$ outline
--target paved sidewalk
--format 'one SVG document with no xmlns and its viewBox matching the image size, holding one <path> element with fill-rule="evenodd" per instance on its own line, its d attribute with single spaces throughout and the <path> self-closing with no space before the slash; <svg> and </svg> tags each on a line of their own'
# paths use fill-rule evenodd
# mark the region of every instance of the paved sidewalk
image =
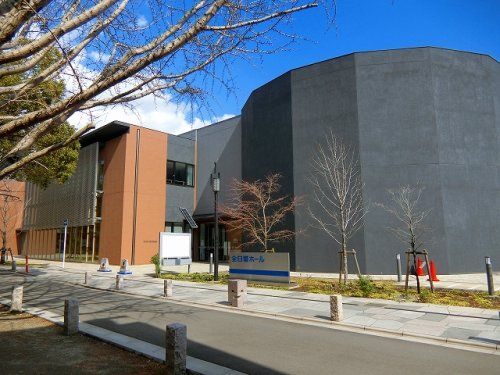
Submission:
<svg viewBox="0 0 500 375">
<path fill-rule="evenodd" d="M 368 330 L 389 331 L 411 336 L 416 335 L 430 336 L 444 340 L 464 340 L 471 344 L 477 344 L 500 349 L 500 320 L 499 312 L 495 310 L 413 303 L 399 303 L 393 301 L 344 297 L 344 317 L 343 324 Z M 325 295 L 268 289 L 248 288 L 248 303 L 242 311 L 249 313 L 260 313 L 284 316 L 329 324 L 329 296 Z M 174 281 L 174 296 L 171 300 L 229 309 L 227 301 L 227 286 L 221 285 Z M 140 275 L 126 276 L 123 292 L 157 298 L 163 294 L 163 280 Z M 36 277 L 82 284 L 84 280 L 84 272 L 73 269 L 63 269 L 52 264 L 43 269 L 33 269 L 33 273 Z M 105 273 L 93 272 L 92 280 L 89 286 L 99 289 L 115 290 L 115 273 Z"/>
<path fill-rule="evenodd" d="M 487 282 L 485 273 L 476 273 L 473 274 L 438 275 L 440 281 L 434 283 L 435 288 L 446 289 L 456 289 L 482 291 L 487 291 Z M 92 263 L 87 263 L 65 262 L 65 269 L 81 271 L 94 271 L 98 269 L 98 264 Z M 320 273 L 298 272 L 291 272 L 291 277 L 308 277 L 317 278 L 338 279 L 338 273 Z M 154 276 L 154 266 L 151 264 L 143 265 L 131 266 L 134 276 Z M 194 262 L 191 266 L 191 272 L 195 272 L 202 273 L 209 272 L 209 263 Z M 369 275 L 373 280 L 397 280 L 397 275 Z M 187 266 L 170 266 L 164 268 L 165 271 L 172 272 L 187 272 Z M 53 261 L 33 259 L 31 262 L 39 264 L 46 264 L 61 267 L 61 261 Z M 493 277 L 494 279 L 495 291 L 500 291 L 500 272 L 494 272 Z M 228 272 L 229 268 L 227 263 L 223 263 L 219 265 L 219 272 Z M 421 285 L 424 287 L 429 287 L 426 276 L 421 278 Z M 416 279 L 412 276 L 409 283 L 410 286 L 416 286 Z M 115 272 L 119 271 L 119 266 L 109 266 Z M 352 280 L 357 279 L 357 275 L 348 275 Z M 17 259 L 24 261 L 24 258 L 18 256 Z M 403 281 L 400 285 L 404 285 Z"/>
</svg>

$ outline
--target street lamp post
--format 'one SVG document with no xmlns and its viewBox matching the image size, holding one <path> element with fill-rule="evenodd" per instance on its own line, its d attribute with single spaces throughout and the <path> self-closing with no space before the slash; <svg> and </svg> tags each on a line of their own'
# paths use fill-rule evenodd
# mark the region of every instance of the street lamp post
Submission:
<svg viewBox="0 0 500 375">
<path fill-rule="evenodd" d="M 217 206 L 218 202 L 218 193 L 220 190 L 220 174 L 217 170 L 217 166 L 214 162 L 214 170 L 211 176 L 211 183 L 214 194 L 214 200 L 215 222 L 214 248 L 214 280 L 218 282 L 218 259 L 219 261 L 218 252 L 219 248 L 218 237 L 218 210 Z"/>
</svg>

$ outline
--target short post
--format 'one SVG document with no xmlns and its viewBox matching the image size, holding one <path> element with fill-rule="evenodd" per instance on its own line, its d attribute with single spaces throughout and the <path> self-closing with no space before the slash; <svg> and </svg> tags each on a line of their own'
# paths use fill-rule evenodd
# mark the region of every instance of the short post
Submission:
<svg viewBox="0 0 500 375">
<path fill-rule="evenodd" d="M 167 374 L 174 375 L 186 374 L 187 337 L 187 326 L 179 323 L 174 323 L 166 326 L 166 345 L 165 358 L 167 369 Z"/>
<path fill-rule="evenodd" d="M 486 272 L 488 289 L 488 294 L 493 297 L 494 293 L 493 272 L 492 268 L 491 259 L 489 256 L 488 256 L 485 257 Z"/>
<path fill-rule="evenodd" d="M 65 335 L 72 335 L 78 333 L 79 329 L 79 301 L 75 299 L 65 299 L 64 312 L 64 331 Z"/>
<path fill-rule="evenodd" d="M 172 297 L 173 295 L 173 284 L 172 280 L 168 279 L 165 279 L 164 282 L 164 297 Z"/>
<path fill-rule="evenodd" d="M 11 264 L 11 270 L 15 272 L 17 271 L 17 263 L 14 259 Z"/>
<path fill-rule="evenodd" d="M 123 276 L 119 275 L 117 275 L 116 278 L 116 283 L 115 285 L 117 290 L 119 290 L 123 289 Z"/>
<path fill-rule="evenodd" d="M 402 281 L 402 276 L 401 259 L 400 254 L 397 254 L 396 259 L 397 257 L 397 281 L 400 282 Z"/>
<path fill-rule="evenodd" d="M 13 312 L 22 312 L 23 296 L 23 286 L 13 286 L 12 289 L 11 300 L 11 304 L 10 311 Z"/>
<path fill-rule="evenodd" d="M 336 322 L 343 320 L 343 315 L 342 296 L 340 295 L 331 295 L 330 298 L 330 316 L 332 321 L 338 321 Z"/>
<path fill-rule="evenodd" d="M 89 285 L 92 278 L 92 276 L 91 272 L 87 271 L 85 273 L 85 285 Z"/>
<path fill-rule="evenodd" d="M 29 258 L 27 254 L 25 257 L 25 272 L 28 273 L 29 273 Z"/>
<path fill-rule="evenodd" d="M 213 274 L 213 253 L 210 253 L 210 258 L 209 273 L 212 274 Z"/>
<path fill-rule="evenodd" d="M 240 308 L 244 306 L 246 302 L 247 296 L 247 280 L 229 280 L 228 287 L 228 301 L 231 306 Z"/>
</svg>

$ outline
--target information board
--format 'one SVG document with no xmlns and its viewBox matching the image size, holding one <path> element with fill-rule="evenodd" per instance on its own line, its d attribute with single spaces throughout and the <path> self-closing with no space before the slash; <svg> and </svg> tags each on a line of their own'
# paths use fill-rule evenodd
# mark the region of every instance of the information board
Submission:
<svg viewBox="0 0 500 375">
<path fill-rule="evenodd" d="M 191 259 L 191 233 L 180 233 L 160 232 L 160 244 L 159 255 L 161 260 L 166 259 Z"/>
</svg>

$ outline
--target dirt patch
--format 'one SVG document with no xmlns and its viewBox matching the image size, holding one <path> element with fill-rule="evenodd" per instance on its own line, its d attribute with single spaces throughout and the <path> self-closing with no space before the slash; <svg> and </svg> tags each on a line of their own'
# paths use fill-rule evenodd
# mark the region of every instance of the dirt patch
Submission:
<svg viewBox="0 0 500 375">
<path fill-rule="evenodd" d="M 0 305 L 0 334 L 2 346 L 0 353 L 0 360 L 1 374 L 60 374 L 160 374 L 166 371 L 165 365 L 86 336 L 79 334 L 72 336 L 64 336 L 62 328 L 46 320 L 25 313 L 19 314 L 11 314 L 6 307 Z"/>
</svg>

